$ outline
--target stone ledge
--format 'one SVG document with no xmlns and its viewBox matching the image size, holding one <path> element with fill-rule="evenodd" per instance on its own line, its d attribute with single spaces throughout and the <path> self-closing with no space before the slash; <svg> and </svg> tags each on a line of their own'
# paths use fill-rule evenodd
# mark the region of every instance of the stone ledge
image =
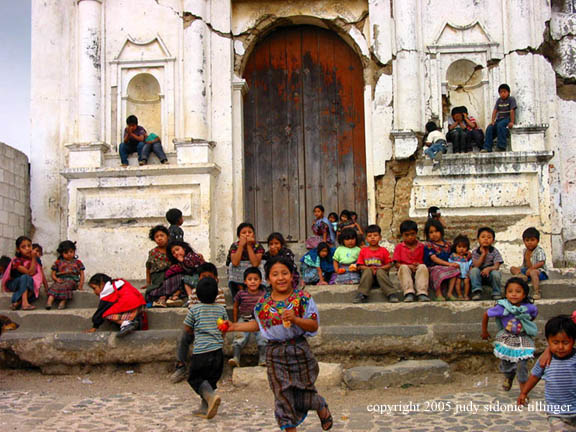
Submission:
<svg viewBox="0 0 576 432">
<path fill-rule="evenodd" d="M 441 360 L 407 360 L 394 365 L 382 367 L 380 366 L 363 366 L 347 369 L 344 373 L 344 381 L 349 388 L 353 390 L 374 389 L 384 389 L 390 387 L 399 387 L 407 385 L 436 384 L 448 382 L 452 380 L 448 364 Z"/>
<path fill-rule="evenodd" d="M 218 175 L 221 171 L 220 166 L 215 163 L 199 163 L 197 164 L 175 165 L 152 165 L 121 167 L 99 168 L 71 168 L 60 171 L 60 174 L 68 180 L 92 178 L 111 177 L 141 177 L 150 176 L 173 175 L 203 174 Z"/>
</svg>

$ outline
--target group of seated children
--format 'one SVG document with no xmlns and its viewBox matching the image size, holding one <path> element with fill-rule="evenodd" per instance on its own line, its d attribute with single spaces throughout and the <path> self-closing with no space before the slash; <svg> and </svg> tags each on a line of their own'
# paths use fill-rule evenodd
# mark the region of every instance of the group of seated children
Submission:
<svg viewBox="0 0 576 432">
<path fill-rule="evenodd" d="M 424 152 L 435 164 L 439 162 L 443 154 L 447 152 L 447 142 L 452 142 L 454 153 L 468 152 L 473 150 L 473 144 L 480 148 L 480 152 L 492 152 L 495 135 L 497 136 L 497 151 L 506 151 L 507 145 L 508 130 L 514 126 L 517 104 L 515 98 L 510 95 L 510 87 L 506 84 L 501 84 L 498 89 L 499 97 L 494 106 L 490 123 L 486 129 L 485 137 L 474 118 L 468 114 L 467 108 L 463 106 L 452 108 L 451 117 L 448 121 L 448 134 L 444 134 L 439 126 L 434 121 L 430 121 L 425 125 L 426 133 L 423 141 L 427 148 Z"/>
<path fill-rule="evenodd" d="M 406 220 L 399 226 L 403 241 L 396 246 L 392 258 L 386 249 L 379 244 L 382 239 L 380 226 L 371 225 L 366 228 L 366 246 L 359 248 L 358 235 L 353 229 L 343 229 L 338 238 L 340 245 L 335 249 L 324 241 L 301 258 L 302 279 L 305 284 L 360 284 L 354 302 L 362 303 L 367 301 L 370 290 L 375 283 L 381 288 L 390 302 L 399 302 L 399 297 L 389 277 L 389 271 L 393 266 L 397 269 L 400 286 L 405 302 L 420 301 L 430 301 L 429 288 L 434 292 L 436 301 L 453 300 L 480 300 L 482 296 L 482 285 L 490 285 L 492 299 L 501 300 L 501 266 L 503 262 L 500 252 L 494 247 L 495 233 L 490 227 L 481 227 L 477 233 L 478 246 L 471 251 L 469 238 L 458 234 L 451 243 L 444 238 L 444 224 L 438 213 L 438 217 L 429 218 L 425 226 L 426 242 L 418 241 L 418 227 L 415 221 Z M 533 283 L 533 299 L 541 299 L 539 281 L 547 279 L 546 254 L 539 244 L 540 232 L 535 228 L 528 228 L 522 233 L 525 246 L 522 267 L 511 267 L 512 274 Z"/>
</svg>

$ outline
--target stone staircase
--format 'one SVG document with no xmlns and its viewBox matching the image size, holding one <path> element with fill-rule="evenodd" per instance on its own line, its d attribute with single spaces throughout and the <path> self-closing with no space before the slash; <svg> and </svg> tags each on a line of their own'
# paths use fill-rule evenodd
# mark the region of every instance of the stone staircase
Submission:
<svg viewBox="0 0 576 432">
<path fill-rule="evenodd" d="M 405 358 L 449 358 L 454 354 L 481 355 L 491 353 L 491 344 L 480 339 L 480 329 L 483 312 L 493 304 L 485 292 L 485 301 L 473 302 L 387 303 L 379 290 L 372 290 L 368 304 L 352 304 L 356 286 L 333 285 L 329 286 L 308 286 L 307 290 L 312 293 L 320 312 L 320 330 L 318 336 L 309 340 L 320 360 L 343 356 L 349 359 L 379 358 L 390 355 Z M 150 330 L 136 332 L 123 339 L 116 339 L 117 329 L 107 322 L 95 333 L 84 333 L 91 325 L 91 317 L 98 303 L 98 299 L 87 286 L 84 291 L 77 291 L 66 310 L 44 310 L 45 296 L 41 296 L 34 311 L 10 311 L 10 297 L 3 292 L 0 296 L 0 314 L 8 316 L 21 326 L 18 330 L 3 333 L 0 337 L 0 366 L 34 366 L 48 369 L 60 365 L 77 366 L 122 363 L 139 363 L 172 362 L 175 358 L 176 344 L 187 310 L 183 308 L 147 309 Z M 539 309 L 537 324 L 540 330 L 539 347 L 543 346 L 543 327 L 547 319 L 559 314 L 568 314 L 576 310 L 576 277 L 555 271 L 550 279 L 542 284 L 543 299 L 536 302 Z M 225 350 L 229 355 L 232 335 L 227 335 Z M 225 287 L 230 316 L 232 301 Z M 493 336 L 496 332 L 496 326 L 491 320 L 490 331 Z M 133 281 L 134 286 L 141 286 L 143 281 Z M 397 284 L 396 275 L 392 279 Z"/>
</svg>

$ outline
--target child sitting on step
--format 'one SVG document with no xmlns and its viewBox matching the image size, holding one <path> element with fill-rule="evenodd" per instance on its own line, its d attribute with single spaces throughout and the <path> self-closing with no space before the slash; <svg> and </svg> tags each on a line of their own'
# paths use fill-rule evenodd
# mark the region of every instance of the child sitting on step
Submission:
<svg viewBox="0 0 576 432">
<path fill-rule="evenodd" d="M 510 271 L 514 275 L 524 279 L 528 281 L 531 280 L 533 285 L 533 300 L 541 300 L 540 286 L 539 288 L 540 281 L 548 280 L 546 261 L 546 255 L 544 249 L 539 245 L 540 233 L 536 228 L 530 227 L 524 231 L 522 236 L 525 247 L 523 254 L 523 262 L 521 267 L 511 267 Z"/>
<path fill-rule="evenodd" d="M 479 245 L 472 253 L 473 266 L 470 271 L 471 286 L 472 292 L 472 300 L 481 300 L 482 288 L 482 284 L 489 284 L 492 289 L 492 300 L 499 300 L 502 298 L 501 291 L 501 280 L 502 274 L 499 268 L 504 261 L 499 251 L 493 245 L 495 238 L 495 234 L 494 230 L 488 227 L 483 227 L 478 230 L 477 237 Z"/>
<path fill-rule="evenodd" d="M 470 250 L 470 242 L 467 236 L 462 235 L 458 235 L 454 240 L 452 248 L 452 253 L 448 261 L 451 263 L 457 263 L 459 266 L 460 274 L 449 281 L 449 289 L 447 295 L 447 300 L 469 300 L 470 284 L 469 272 L 472 265 Z M 456 297 L 453 296 L 454 288 L 456 288 Z M 465 285 L 463 292 L 461 285 Z"/>
<path fill-rule="evenodd" d="M 57 249 L 58 259 L 53 263 L 51 277 L 54 282 L 48 290 L 48 297 L 46 309 L 50 310 L 55 300 L 59 300 L 58 309 L 60 310 L 66 308 L 66 302 L 72 299 L 74 290 L 82 290 L 84 282 L 84 272 L 85 268 L 83 264 L 76 256 L 76 243 L 69 240 L 65 240 L 59 244 Z"/>
<path fill-rule="evenodd" d="M 521 392 L 525 392 L 524 387 L 528 377 L 527 361 L 533 357 L 535 346 L 534 339 L 538 334 L 537 326 L 533 321 L 538 314 L 538 310 L 529 297 L 529 288 L 525 280 L 514 277 L 507 281 L 504 289 L 505 299 L 498 300 L 496 305 L 485 312 L 482 322 L 482 339 L 486 340 L 491 337 L 487 329 L 489 318 L 495 317 L 499 329 L 494 342 L 494 355 L 500 359 L 499 371 L 505 375 L 502 386 L 504 391 L 509 391 L 512 385 L 514 377 L 517 376 L 518 381 Z"/>
<path fill-rule="evenodd" d="M 31 240 L 25 236 L 21 236 L 16 239 L 16 256 L 11 261 L 4 272 L 2 279 L 2 284 L 4 291 L 12 293 L 11 302 L 11 310 L 18 310 L 20 307 L 24 310 L 33 310 L 37 308 L 30 303 L 39 298 L 39 290 L 44 279 L 42 274 L 42 267 L 37 260 L 37 252 L 33 250 Z"/>
<path fill-rule="evenodd" d="M 312 249 L 305 254 L 301 259 L 301 270 L 303 282 L 306 285 L 326 285 L 332 283 L 334 272 L 333 255 L 335 248 L 330 247 L 327 243 L 321 242 L 316 249 Z"/>
<path fill-rule="evenodd" d="M 89 285 L 93 290 L 94 294 L 98 296 L 100 300 L 97 309 L 92 318 L 93 327 L 86 331 L 90 333 L 94 332 L 107 320 L 120 326 L 120 330 L 116 336 L 122 337 L 142 327 L 141 320 L 145 303 L 144 298 L 140 292 L 128 282 L 122 279 L 113 279 L 107 275 L 102 273 L 97 273 L 90 278 Z"/>
<path fill-rule="evenodd" d="M 357 284 L 360 280 L 356 265 L 357 260 L 361 250 L 357 245 L 357 232 L 352 228 L 345 228 L 341 233 L 338 240 L 340 245 L 334 253 L 333 258 L 334 270 L 336 274 L 334 282 L 336 284 Z"/>
<path fill-rule="evenodd" d="M 297 266 L 296 267 L 294 253 L 286 246 L 286 242 L 282 234 L 278 232 L 274 232 L 269 235 L 267 240 L 268 250 L 263 255 L 261 260 L 265 263 L 277 257 L 283 257 L 292 262 L 293 264 L 293 280 L 294 288 L 298 287 L 300 279 Z"/>
<path fill-rule="evenodd" d="M 400 225 L 400 231 L 403 241 L 396 245 L 393 256 L 393 259 L 398 270 L 398 276 L 403 293 L 405 302 L 413 302 L 416 294 L 419 301 L 427 302 L 431 300 L 428 296 L 429 274 L 428 269 L 424 263 L 424 244 L 418 241 L 418 228 L 417 223 L 411 220 L 405 220 Z"/>
<path fill-rule="evenodd" d="M 216 388 L 223 371 L 224 359 L 222 348 L 223 344 L 223 336 L 217 325 L 218 319 L 227 320 L 227 313 L 225 307 L 215 303 L 218 292 L 217 282 L 212 278 L 203 278 L 198 284 L 196 291 L 200 303 L 192 305 L 184 322 L 184 327 L 187 332 L 194 335 L 193 353 L 191 358 L 188 382 L 195 392 L 200 395 L 202 400 L 200 408 L 192 414 L 210 419 L 216 415 L 220 402 L 220 396 L 215 393 Z"/>
<path fill-rule="evenodd" d="M 188 377 L 188 370 L 186 366 L 189 362 L 189 355 L 190 347 L 194 340 L 194 335 L 183 330 L 177 344 L 177 361 L 175 370 L 171 376 L 171 383 L 177 383 Z M 219 283 L 217 267 L 212 263 L 206 262 L 197 267 L 197 272 L 199 281 L 207 278 L 211 278 L 215 280 L 217 284 Z M 226 301 L 224 293 L 221 288 L 218 288 L 218 292 L 214 303 L 226 307 Z M 194 287 L 187 306 L 189 308 L 196 304 L 201 303 L 197 295 L 197 288 Z"/>
<path fill-rule="evenodd" d="M 231 245 L 227 256 L 226 265 L 228 269 L 229 288 L 233 299 L 241 288 L 244 281 L 243 276 L 246 269 L 250 267 L 260 267 L 263 255 L 265 251 L 263 247 L 256 241 L 255 230 L 252 224 L 247 222 L 243 222 L 237 228 L 237 234 L 238 240 Z"/>
<path fill-rule="evenodd" d="M 162 287 L 167 269 L 172 265 L 167 255 L 167 246 L 169 242 L 170 234 L 168 229 L 162 225 L 157 225 L 150 229 L 148 238 L 156 243 L 156 247 L 150 250 L 148 254 L 148 258 L 146 262 L 146 286 L 144 287 L 146 291 L 145 298 L 151 305 L 152 301 L 149 296 L 150 293 Z"/>
<path fill-rule="evenodd" d="M 249 267 L 244 274 L 244 284 L 245 288 L 238 292 L 234 299 L 233 318 L 233 322 L 248 322 L 254 319 L 254 308 L 259 299 L 265 294 L 265 290 L 262 284 L 262 275 L 259 269 L 255 267 Z M 236 338 L 233 343 L 233 357 L 229 361 L 229 365 L 233 367 L 239 367 L 242 350 L 249 342 L 253 333 L 258 347 L 258 366 L 266 366 L 266 357 L 265 353 L 266 341 L 259 332 L 252 333 L 246 332 L 240 338 Z"/>
</svg>

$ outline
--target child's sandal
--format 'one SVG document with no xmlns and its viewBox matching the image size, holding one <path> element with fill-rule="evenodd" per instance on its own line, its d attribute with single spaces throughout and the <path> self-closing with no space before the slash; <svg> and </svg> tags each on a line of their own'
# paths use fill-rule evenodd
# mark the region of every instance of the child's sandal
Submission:
<svg viewBox="0 0 576 432">
<path fill-rule="evenodd" d="M 324 407 L 327 413 L 327 417 L 320 417 L 321 425 L 323 431 L 326 431 L 331 429 L 333 425 L 333 419 L 330 411 L 327 405 Z"/>
</svg>

